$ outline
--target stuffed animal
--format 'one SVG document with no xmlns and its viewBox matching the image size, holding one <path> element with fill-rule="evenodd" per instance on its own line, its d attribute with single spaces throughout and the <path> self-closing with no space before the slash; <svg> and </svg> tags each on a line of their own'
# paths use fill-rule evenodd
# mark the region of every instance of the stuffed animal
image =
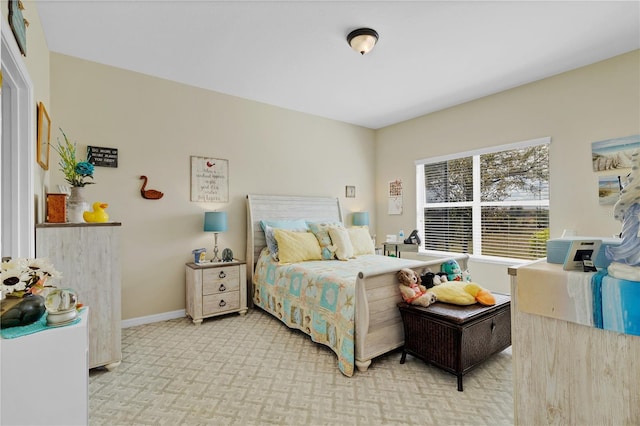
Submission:
<svg viewBox="0 0 640 426">
<path fill-rule="evenodd" d="M 496 301 L 492 293 L 478 285 L 479 284 L 469 282 L 464 287 L 465 291 L 472 295 L 478 303 L 486 306 L 490 306 L 495 305 Z"/>
<path fill-rule="evenodd" d="M 447 281 L 447 274 L 443 272 L 434 273 L 427 269 L 420 275 L 422 285 L 428 289 L 434 287 L 435 285 L 439 285 Z"/>
<path fill-rule="evenodd" d="M 408 268 L 404 268 L 398 272 L 397 276 L 398 278 L 400 292 L 405 302 L 411 304 L 426 307 L 434 303 L 437 299 L 434 293 L 421 284 L 421 278 L 416 272 Z"/>
<path fill-rule="evenodd" d="M 448 281 L 462 281 L 462 272 L 460 267 L 456 260 L 451 259 L 445 262 L 441 266 L 441 271 L 446 273 Z"/>
<path fill-rule="evenodd" d="M 449 303 L 459 305 L 470 305 L 475 303 L 479 303 L 486 306 L 490 306 L 495 304 L 495 297 L 487 290 L 476 283 L 455 281 L 450 281 L 434 287 L 430 291 L 434 293 L 439 302 Z"/>
</svg>

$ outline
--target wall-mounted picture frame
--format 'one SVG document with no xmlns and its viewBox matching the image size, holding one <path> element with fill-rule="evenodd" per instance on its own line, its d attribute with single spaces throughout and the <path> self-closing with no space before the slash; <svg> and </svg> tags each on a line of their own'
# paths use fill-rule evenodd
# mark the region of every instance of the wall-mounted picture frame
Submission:
<svg viewBox="0 0 640 426">
<path fill-rule="evenodd" d="M 19 49 L 22 55 L 26 57 L 26 29 L 25 20 L 22 13 L 23 6 L 19 0 L 8 0 L 8 21 L 17 43 Z"/>
<path fill-rule="evenodd" d="M 229 201 L 229 167 L 228 160 L 208 157 L 191 156 L 191 202 L 223 202 L 225 203 Z"/>
<path fill-rule="evenodd" d="M 592 143 L 592 164 L 594 172 L 630 168 L 632 167 L 632 155 L 634 151 L 640 149 L 640 134 L 623 137 L 599 141 Z"/>
<path fill-rule="evenodd" d="M 598 197 L 600 205 L 614 205 L 618 201 L 622 187 L 621 180 L 621 176 L 598 176 Z"/>
<path fill-rule="evenodd" d="M 356 194 L 356 187 L 354 186 L 346 186 L 345 189 L 345 197 L 348 198 L 355 198 Z"/>
<path fill-rule="evenodd" d="M 45 170 L 49 170 L 50 140 L 51 121 L 49 116 L 43 103 L 39 102 L 37 109 L 38 109 L 37 128 L 37 143 L 36 156 L 38 164 Z"/>
</svg>

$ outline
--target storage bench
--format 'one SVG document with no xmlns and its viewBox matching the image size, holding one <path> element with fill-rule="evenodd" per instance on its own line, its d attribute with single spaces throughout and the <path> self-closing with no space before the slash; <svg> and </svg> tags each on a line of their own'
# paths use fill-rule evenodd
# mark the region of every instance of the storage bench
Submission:
<svg viewBox="0 0 640 426">
<path fill-rule="evenodd" d="M 511 345 L 511 329 L 510 296 L 493 292 L 496 300 L 495 306 L 484 306 L 477 303 L 469 306 L 463 306 L 437 302 L 425 308 L 404 303 L 398 304 L 403 322 L 405 334 L 405 342 L 400 363 L 404 364 L 408 353 L 457 376 L 458 391 L 463 391 L 463 375 L 494 354 L 502 351 Z"/>
</svg>

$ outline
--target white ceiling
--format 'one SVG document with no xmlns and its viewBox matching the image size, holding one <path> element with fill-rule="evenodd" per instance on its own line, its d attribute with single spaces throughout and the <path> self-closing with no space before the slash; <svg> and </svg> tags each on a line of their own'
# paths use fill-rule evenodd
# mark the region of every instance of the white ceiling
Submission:
<svg viewBox="0 0 640 426">
<path fill-rule="evenodd" d="M 592 63 L 640 48 L 640 1 L 556 1 L 552 2 L 532 1 L 333 1 L 87 0 L 78 1 L 38 0 L 37 5 L 48 46 L 51 51 L 290 109 L 376 129 Z M 380 40 L 372 52 L 363 56 L 351 50 L 346 41 L 346 34 L 359 27 L 371 27 L 379 32 Z"/>
</svg>

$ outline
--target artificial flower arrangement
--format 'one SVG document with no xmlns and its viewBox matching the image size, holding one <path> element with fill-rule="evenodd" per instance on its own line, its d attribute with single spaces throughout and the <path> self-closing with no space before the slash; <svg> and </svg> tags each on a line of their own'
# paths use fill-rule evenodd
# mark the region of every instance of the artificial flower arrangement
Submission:
<svg viewBox="0 0 640 426">
<path fill-rule="evenodd" d="M 55 287 L 50 284 L 61 278 L 61 273 L 55 269 L 48 259 L 44 258 L 15 258 L 2 263 L 0 271 L 0 288 L 3 295 L 21 298 L 28 294 L 38 294 L 43 292 L 45 287 L 50 288 Z"/>
<path fill-rule="evenodd" d="M 58 145 L 54 148 L 60 157 L 59 166 L 65 177 L 65 179 L 72 187 L 83 187 L 86 185 L 96 183 L 84 181 L 87 178 L 93 179 L 94 165 L 87 161 L 77 161 L 76 156 L 76 144 L 72 144 L 68 139 L 61 127 L 60 130 L 64 137 L 64 145 L 58 139 Z"/>
</svg>

